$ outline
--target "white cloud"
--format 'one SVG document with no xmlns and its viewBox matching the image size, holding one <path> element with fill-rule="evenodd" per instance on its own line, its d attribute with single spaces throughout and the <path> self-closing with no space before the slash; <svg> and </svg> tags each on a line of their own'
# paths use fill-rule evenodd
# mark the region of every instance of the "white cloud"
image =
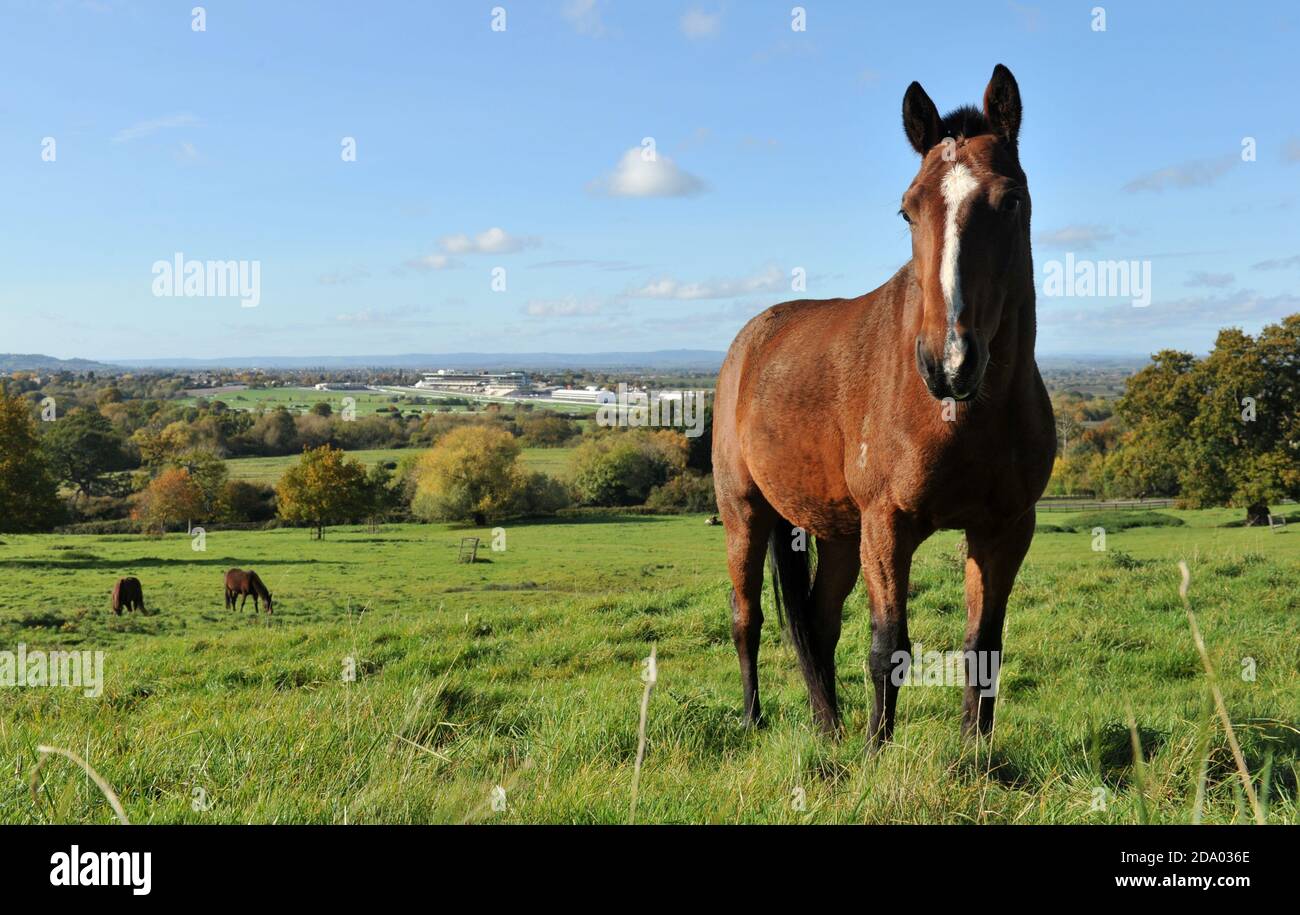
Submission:
<svg viewBox="0 0 1300 915">
<path fill-rule="evenodd" d="M 197 117 L 187 112 L 175 115 L 141 122 L 119 131 L 113 138 L 113 143 L 120 143 L 127 142 L 147 136 L 160 130 L 177 128 L 189 126 L 195 126 L 201 123 Z"/>
<path fill-rule="evenodd" d="M 348 285 L 361 280 L 368 279 L 370 275 L 364 267 L 355 267 L 349 269 L 323 274 L 318 277 L 318 282 L 322 285 L 332 286 L 337 285 Z"/>
<path fill-rule="evenodd" d="M 786 289 L 786 276 L 778 267 L 773 266 L 753 276 L 736 279 L 710 280 L 699 282 L 683 282 L 673 277 L 664 277 L 651 281 L 639 288 L 628 292 L 628 296 L 634 298 L 685 300 L 721 299 L 757 293 L 777 292 Z"/>
<path fill-rule="evenodd" d="M 1300 267 L 1300 254 L 1288 257 L 1271 259 L 1259 262 L 1252 265 L 1252 269 L 1257 270 L 1266 270 L 1287 269 L 1293 267 Z"/>
<path fill-rule="evenodd" d="M 1114 232 L 1102 226 L 1094 225 L 1069 225 L 1057 230 L 1038 234 L 1036 239 L 1040 244 L 1050 247 L 1071 248 L 1077 250 L 1087 250 L 1093 248 L 1096 243 L 1113 240 L 1115 236 Z"/>
<path fill-rule="evenodd" d="M 680 29 L 688 39 L 696 40 L 716 37 L 721 30 L 722 12 L 710 14 L 696 8 L 691 8 L 680 18 Z"/>
<path fill-rule="evenodd" d="M 384 309 L 368 307 L 356 312 L 338 314 L 335 319 L 341 323 L 375 325 L 416 324 L 422 325 L 434 323 L 420 317 L 430 312 L 427 307 L 410 305 Z"/>
<path fill-rule="evenodd" d="M 614 197 L 677 197 L 690 196 L 703 192 L 707 187 L 702 180 L 681 169 L 670 157 L 658 153 L 648 160 L 640 147 L 634 147 L 623 154 L 614 170 L 609 174 L 591 183 L 589 188 L 592 192 Z"/>
<path fill-rule="evenodd" d="M 1251 289 L 1243 289 L 1228 293 L 1193 296 L 1170 300 L 1156 300 L 1149 307 L 1135 308 L 1128 304 L 1116 305 L 1108 304 L 1079 308 L 1077 300 L 1063 300 L 1060 306 L 1050 305 L 1039 312 L 1039 329 L 1054 329 L 1063 325 L 1088 326 L 1108 333 L 1113 330 L 1164 328 L 1172 333 L 1190 327 L 1215 328 L 1250 323 L 1275 321 L 1300 307 L 1300 297 L 1289 294 L 1264 296 Z"/>
<path fill-rule="evenodd" d="M 600 37 L 606 34 L 606 28 L 603 21 L 599 0 L 567 0 L 562 10 L 562 15 L 579 34 L 587 35 L 593 37 Z"/>
<path fill-rule="evenodd" d="M 512 236 L 500 227 L 492 227 L 472 237 L 465 234 L 458 234 L 446 236 L 440 239 L 440 246 L 445 253 L 454 255 L 467 254 L 509 254 L 540 245 L 540 239 L 532 236 Z"/>
<path fill-rule="evenodd" d="M 1130 193 L 1146 190 L 1161 191 L 1167 188 L 1182 189 L 1210 185 L 1227 172 L 1240 160 L 1238 154 L 1227 154 L 1218 158 L 1202 160 L 1164 168 L 1138 177 L 1126 184 L 1123 189 Z"/>
<path fill-rule="evenodd" d="M 438 271 L 461 268 L 463 264 L 460 260 L 441 254 L 429 254 L 406 261 L 404 266 L 423 271 Z"/>
<path fill-rule="evenodd" d="M 527 303 L 524 310 L 527 315 L 534 317 L 569 317 L 593 315 L 601 312 L 602 308 L 601 303 L 589 301 L 581 301 L 572 297 L 556 300 L 532 300 Z"/>
<path fill-rule="evenodd" d="M 1197 271 L 1192 273 L 1184 285 L 1190 287 L 1199 287 L 1222 288 L 1229 286 L 1234 282 L 1235 276 L 1231 273 L 1216 273 L 1204 271 Z"/>
</svg>

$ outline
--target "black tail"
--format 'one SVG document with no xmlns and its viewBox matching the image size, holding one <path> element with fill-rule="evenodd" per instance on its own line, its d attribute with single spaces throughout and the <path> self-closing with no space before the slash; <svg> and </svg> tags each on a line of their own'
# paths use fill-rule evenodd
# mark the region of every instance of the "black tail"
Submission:
<svg viewBox="0 0 1300 915">
<path fill-rule="evenodd" d="M 778 618 L 793 642 L 809 691 L 814 710 L 827 710 L 832 715 L 837 714 L 833 677 L 829 668 L 822 662 L 820 649 L 813 630 L 812 597 L 813 566 L 811 538 L 802 533 L 803 550 L 795 549 L 793 524 L 783 518 L 779 518 L 769 540 L 769 553 Z"/>
</svg>

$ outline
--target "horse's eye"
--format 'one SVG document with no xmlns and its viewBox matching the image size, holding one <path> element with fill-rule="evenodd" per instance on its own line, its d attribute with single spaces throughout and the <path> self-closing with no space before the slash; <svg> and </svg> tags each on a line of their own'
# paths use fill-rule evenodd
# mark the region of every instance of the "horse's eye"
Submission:
<svg viewBox="0 0 1300 915">
<path fill-rule="evenodd" d="M 904 210 L 900 209 L 898 213 L 903 219 L 906 223 L 910 225 L 912 224 L 912 220 Z"/>
<path fill-rule="evenodd" d="M 1020 209 L 1021 199 L 1018 194 L 1008 194 L 1003 196 L 1000 202 L 1000 208 L 1002 212 L 1009 214 L 1014 214 Z"/>
</svg>

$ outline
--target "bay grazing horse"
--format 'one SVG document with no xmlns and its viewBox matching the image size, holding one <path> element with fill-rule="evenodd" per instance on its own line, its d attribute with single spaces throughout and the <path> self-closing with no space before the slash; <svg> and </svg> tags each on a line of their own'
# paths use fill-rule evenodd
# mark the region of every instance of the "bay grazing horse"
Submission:
<svg viewBox="0 0 1300 915">
<path fill-rule="evenodd" d="M 982 110 L 963 106 L 943 117 L 920 85 L 913 81 L 903 99 L 903 130 L 922 163 L 902 196 L 900 214 L 910 228 L 912 257 L 884 286 L 855 298 L 793 301 L 771 307 L 748 322 L 731 345 L 718 378 L 713 427 L 713 464 L 717 504 L 726 529 L 735 646 L 739 656 L 746 722 L 754 725 L 761 719 L 757 670 L 764 554 L 770 552 L 778 610 L 783 606 L 816 721 L 826 733 L 840 734 L 834 662 L 844 602 L 862 572 L 870 602 L 872 636 L 868 664 L 875 697 L 868 734 L 874 747 L 892 736 L 899 687 L 911 662 L 906 609 L 911 561 L 916 548 L 938 528 L 966 532 L 964 660 L 999 663 L 1008 597 L 1034 532 L 1036 502 L 1047 484 L 1056 449 L 1054 416 L 1035 361 L 1035 295 L 1030 240 L 1030 197 L 1017 152 L 1022 100 L 1010 70 L 998 64 L 985 91 Z M 966 680 L 961 727 L 965 735 L 992 731 L 995 685 Z M 816 575 L 802 539 L 816 538 Z"/>
<path fill-rule="evenodd" d="M 145 610 L 141 583 L 138 578 L 127 576 L 119 579 L 114 585 L 111 595 L 111 608 L 115 614 L 120 615 L 124 609 L 132 611 Z"/>
<path fill-rule="evenodd" d="M 248 596 L 254 596 L 255 612 L 259 610 L 259 599 L 265 602 L 267 613 L 272 614 L 272 595 L 254 570 L 229 569 L 225 577 L 225 604 L 227 609 L 235 609 L 236 598 L 241 598 L 238 608 L 242 611 Z"/>
</svg>

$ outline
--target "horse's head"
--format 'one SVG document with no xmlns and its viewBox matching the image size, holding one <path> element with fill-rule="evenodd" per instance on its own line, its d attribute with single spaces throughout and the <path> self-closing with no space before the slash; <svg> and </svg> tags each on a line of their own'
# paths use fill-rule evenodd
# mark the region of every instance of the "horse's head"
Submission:
<svg viewBox="0 0 1300 915">
<path fill-rule="evenodd" d="M 911 227 L 914 275 L 921 288 L 922 318 L 915 344 L 916 366 L 930 393 L 937 399 L 969 400 L 978 393 L 989 359 L 989 346 L 1001 326 L 1009 290 L 1033 286 L 1030 259 L 1030 198 L 1016 148 L 1022 108 L 1017 84 L 1009 69 L 998 64 L 984 94 L 983 112 L 964 106 L 941 118 L 933 102 L 917 82 L 910 84 L 903 101 L 903 122 L 908 139 L 922 157 L 921 168 L 903 196 L 900 213 Z"/>
</svg>

